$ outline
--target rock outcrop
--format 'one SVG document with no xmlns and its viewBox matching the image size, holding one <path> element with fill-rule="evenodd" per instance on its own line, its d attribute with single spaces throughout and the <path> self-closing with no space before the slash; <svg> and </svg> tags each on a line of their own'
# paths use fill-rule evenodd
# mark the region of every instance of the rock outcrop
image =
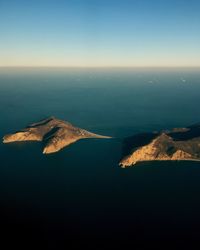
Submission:
<svg viewBox="0 0 200 250">
<path fill-rule="evenodd" d="M 83 129 L 73 126 L 71 123 L 57 119 L 54 116 L 49 118 L 41 121 L 37 123 L 32 124 L 24 129 L 21 130 L 13 134 L 8 134 L 3 137 L 3 142 L 6 143 L 16 142 L 23 141 L 45 141 L 46 145 L 43 151 L 44 154 L 54 153 L 71 144 L 81 139 L 88 138 L 111 138 L 107 136 L 103 136 L 89 132 Z"/>
<path fill-rule="evenodd" d="M 127 138 L 124 141 L 124 150 L 125 158 L 124 156 L 119 164 L 124 168 L 134 165 L 139 162 L 150 161 L 177 161 L 181 160 L 200 161 L 200 124 L 197 124 L 186 128 L 176 128 L 171 131 L 166 131 L 150 133 L 142 134 Z"/>
</svg>

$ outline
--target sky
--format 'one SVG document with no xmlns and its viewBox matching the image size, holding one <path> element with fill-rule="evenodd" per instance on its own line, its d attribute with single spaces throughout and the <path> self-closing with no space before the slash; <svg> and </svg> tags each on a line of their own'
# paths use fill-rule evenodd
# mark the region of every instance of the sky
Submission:
<svg viewBox="0 0 200 250">
<path fill-rule="evenodd" d="M 12 66 L 85 67 L 200 67 L 200 0 L 0 0 L 0 66 Z"/>
</svg>

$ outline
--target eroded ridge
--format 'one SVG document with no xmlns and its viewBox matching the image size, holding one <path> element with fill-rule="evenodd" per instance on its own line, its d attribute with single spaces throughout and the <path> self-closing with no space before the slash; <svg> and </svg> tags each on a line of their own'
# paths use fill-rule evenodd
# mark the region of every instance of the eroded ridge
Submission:
<svg viewBox="0 0 200 250">
<path fill-rule="evenodd" d="M 178 161 L 183 160 L 196 161 L 200 161 L 200 124 L 198 124 L 185 128 L 176 128 L 171 131 L 166 131 L 151 133 L 147 133 L 142 135 L 138 135 L 125 139 L 124 144 L 124 148 L 128 145 L 130 153 L 125 154 L 119 164 L 123 168 L 125 168 L 134 165 L 139 162 L 150 161 Z"/>
<path fill-rule="evenodd" d="M 46 143 L 43 152 L 45 154 L 54 153 L 71 144 L 81 139 L 90 138 L 110 138 L 112 137 L 99 135 L 74 126 L 70 123 L 65 121 L 60 120 L 54 117 L 49 118 L 41 121 L 37 123 L 32 124 L 25 128 L 12 134 L 5 135 L 3 138 L 3 143 L 7 143 L 23 141 L 45 141 Z"/>
</svg>

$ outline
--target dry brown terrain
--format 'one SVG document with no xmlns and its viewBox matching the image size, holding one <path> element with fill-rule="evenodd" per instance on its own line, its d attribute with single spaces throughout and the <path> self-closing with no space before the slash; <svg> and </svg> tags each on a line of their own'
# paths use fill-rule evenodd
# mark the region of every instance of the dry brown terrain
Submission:
<svg viewBox="0 0 200 250">
<path fill-rule="evenodd" d="M 47 154 L 56 152 L 69 145 L 81 139 L 88 138 L 111 138 L 107 136 L 103 136 L 92 133 L 80 128 L 73 126 L 71 123 L 57 119 L 53 117 L 48 118 L 37 123 L 32 124 L 24 129 L 20 130 L 15 133 L 6 135 L 2 138 L 4 143 L 8 143 L 20 141 L 45 141 L 46 145 L 44 148 L 43 153 Z"/>
<path fill-rule="evenodd" d="M 134 165 L 139 162 L 150 161 L 158 161 L 183 160 L 200 161 L 200 124 L 198 124 L 185 128 L 176 128 L 171 131 L 166 131 L 151 133 L 142 134 L 131 137 L 124 140 L 124 147 L 129 149 L 124 152 L 124 156 L 120 162 L 120 166 L 124 168 Z"/>
</svg>

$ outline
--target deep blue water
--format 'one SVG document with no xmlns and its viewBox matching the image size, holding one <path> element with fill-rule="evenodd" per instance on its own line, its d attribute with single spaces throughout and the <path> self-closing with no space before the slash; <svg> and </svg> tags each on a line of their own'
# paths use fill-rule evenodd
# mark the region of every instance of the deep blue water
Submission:
<svg viewBox="0 0 200 250">
<path fill-rule="evenodd" d="M 112 140 L 82 140 L 53 155 L 42 155 L 42 143 L 26 143 L 0 144 L 0 154 L 1 160 L 0 173 L 1 223 L 7 236 L 14 239 L 17 245 L 22 243 L 31 246 L 41 241 L 45 249 L 61 249 L 72 243 L 75 248 L 91 243 L 94 239 L 93 249 L 104 249 L 108 246 L 113 247 L 129 244 L 141 248 L 145 245 L 154 242 L 158 244 L 175 241 L 177 245 L 182 244 L 184 240 L 199 241 L 200 231 L 200 166 L 199 162 L 159 163 L 142 163 L 133 168 L 122 169 L 117 166 L 121 157 L 123 137 L 142 132 L 186 126 L 200 121 L 200 69 L 18 69 L 6 69 L 0 69 L 0 137 L 8 133 L 13 132 L 30 124 L 52 115 L 70 122 L 75 125 L 97 133 L 113 136 Z M 105 245 L 106 239 L 110 242 Z"/>
</svg>

